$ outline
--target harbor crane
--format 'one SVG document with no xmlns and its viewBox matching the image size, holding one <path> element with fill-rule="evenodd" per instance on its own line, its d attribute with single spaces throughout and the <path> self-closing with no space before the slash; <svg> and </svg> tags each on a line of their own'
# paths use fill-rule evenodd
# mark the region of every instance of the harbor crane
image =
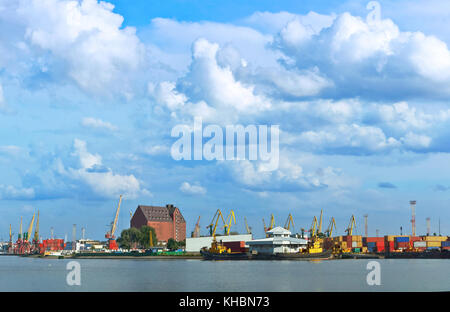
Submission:
<svg viewBox="0 0 450 312">
<path fill-rule="evenodd" d="M 38 209 L 37 219 L 35 229 L 33 240 L 33 246 L 34 250 L 38 250 L 39 248 L 39 211 Z"/>
<path fill-rule="evenodd" d="M 353 214 L 352 217 L 351 217 L 349 225 L 345 231 L 346 233 L 347 231 L 347 235 L 352 236 L 353 230 L 356 226 L 356 224 L 355 219 Z"/>
<path fill-rule="evenodd" d="M 275 215 L 271 214 L 271 219 L 269 227 L 266 227 L 265 220 L 264 222 L 264 218 L 263 217 L 264 232 L 267 233 L 265 232 L 269 231 L 274 228 L 275 225 L 274 216 Z M 266 234 L 266 237 L 268 237 L 268 234 Z"/>
<path fill-rule="evenodd" d="M 326 231 L 325 230 L 327 237 L 332 237 L 333 229 L 336 230 L 336 225 L 334 217 L 332 217 L 330 221 L 330 223 Z"/>
<path fill-rule="evenodd" d="M 249 227 L 247 221 L 246 217 L 244 217 L 245 223 L 247 234 L 252 234 L 251 229 L 251 227 Z"/>
<path fill-rule="evenodd" d="M 271 218 L 270 225 L 268 229 L 269 231 L 275 227 L 275 223 L 274 216 L 275 215 L 271 214 Z"/>
<path fill-rule="evenodd" d="M 311 234 L 311 239 L 315 239 L 317 235 L 317 230 L 316 230 L 318 226 L 318 224 L 316 216 L 314 216 L 313 221 L 311 227 L 309 231 Z"/>
<path fill-rule="evenodd" d="M 108 249 L 111 250 L 118 250 L 118 246 L 115 239 L 115 232 L 117 228 L 117 223 L 119 215 L 122 198 L 122 194 L 121 196 L 120 194 L 119 201 L 115 216 L 114 221 L 112 222 L 110 231 L 107 232 L 105 236 L 108 240 Z"/>
<path fill-rule="evenodd" d="M 220 210 L 221 209 L 217 209 L 216 213 L 215 213 L 213 218 L 211 222 L 207 227 L 210 231 L 210 236 L 213 236 L 215 239 L 215 235 L 219 219 L 220 217 L 222 220 L 223 224 L 225 224 L 225 219 L 224 221 L 223 215 Z"/>
<path fill-rule="evenodd" d="M 322 230 L 322 226 L 323 214 L 323 210 L 321 209 L 320 217 L 319 222 L 318 228 L 317 231 L 317 236 L 319 236 L 319 237 L 323 235 Z"/>
<path fill-rule="evenodd" d="M 199 224 L 201 216 L 200 215 L 195 225 L 194 232 L 193 230 L 192 237 L 195 237 L 193 238 L 198 237 L 200 236 L 200 226 Z"/>
<path fill-rule="evenodd" d="M 292 223 L 292 227 L 294 230 L 294 223 L 293 218 L 291 214 L 290 212 L 284 226 L 285 229 L 290 230 L 291 225 Z"/>
<path fill-rule="evenodd" d="M 223 227 L 224 229 L 224 234 L 229 235 L 232 224 L 233 221 L 235 225 L 236 223 L 235 215 L 233 210 L 230 210 L 230 212 Z"/>
</svg>

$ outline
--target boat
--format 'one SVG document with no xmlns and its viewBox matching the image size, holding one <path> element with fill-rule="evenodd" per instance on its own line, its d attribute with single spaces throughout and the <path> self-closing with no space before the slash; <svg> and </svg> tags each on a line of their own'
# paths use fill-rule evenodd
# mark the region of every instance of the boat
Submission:
<svg viewBox="0 0 450 312">
<path fill-rule="evenodd" d="M 388 252 L 384 254 L 385 259 L 440 259 L 450 259 L 450 251 L 428 250 L 426 251 L 418 251 L 392 252 Z"/>
<path fill-rule="evenodd" d="M 347 253 L 341 253 L 341 254 L 337 256 L 342 259 L 378 259 L 382 258 L 382 255 L 377 254 L 373 253 L 355 253 L 349 252 Z"/>
<path fill-rule="evenodd" d="M 218 253 L 209 251 L 206 247 L 205 247 L 200 250 L 200 252 L 204 260 L 250 260 L 251 258 L 251 254 L 247 252 L 230 252 Z"/>
<path fill-rule="evenodd" d="M 231 252 L 231 250 L 227 248 L 221 243 L 217 242 L 214 235 L 214 237 L 210 248 L 204 247 L 200 250 L 200 252 L 204 260 L 247 260 L 251 259 L 251 254 L 247 252 Z"/>
<path fill-rule="evenodd" d="M 318 259 L 324 259 L 331 258 L 332 254 L 332 250 L 330 248 L 329 250 L 325 250 L 321 252 L 317 252 L 313 253 L 309 252 L 289 253 L 278 253 L 274 254 L 274 259 L 279 260 L 277 259 L 283 260 L 287 260 Z"/>
</svg>

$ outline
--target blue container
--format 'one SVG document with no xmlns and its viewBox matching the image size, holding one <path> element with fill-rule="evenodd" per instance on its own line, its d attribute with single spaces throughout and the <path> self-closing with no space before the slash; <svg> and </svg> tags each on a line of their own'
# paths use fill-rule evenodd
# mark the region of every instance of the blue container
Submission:
<svg viewBox="0 0 450 312">
<path fill-rule="evenodd" d="M 373 248 L 376 247 L 376 242 L 368 242 L 367 245 L 368 248 L 372 248 L 371 247 Z"/>
<path fill-rule="evenodd" d="M 395 237 L 395 241 L 398 242 L 409 242 L 409 237 Z"/>
<path fill-rule="evenodd" d="M 427 250 L 438 250 L 441 248 L 439 247 L 427 247 Z"/>
<path fill-rule="evenodd" d="M 441 244 L 442 247 L 450 247 L 450 241 L 442 241 Z"/>
<path fill-rule="evenodd" d="M 371 252 L 375 252 L 375 249 L 377 248 L 373 247 L 368 247 L 368 251 Z"/>
</svg>

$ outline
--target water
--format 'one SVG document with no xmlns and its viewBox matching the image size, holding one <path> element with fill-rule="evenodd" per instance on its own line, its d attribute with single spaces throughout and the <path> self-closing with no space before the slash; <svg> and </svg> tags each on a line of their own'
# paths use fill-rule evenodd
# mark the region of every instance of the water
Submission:
<svg viewBox="0 0 450 312">
<path fill-rule="evenodd" d="M 366 268 L 367 263 L 373 260 L 357 260 L 353 259 L 312 261 L 216 261 L 188 260 L 135 260 L 81 259 L 77 260 L 81 266 L 81 286 L 67 286 L 66 277 L 69 272 L 65 267 L 70 260 L 27 258 L 8 256 L 0 256 L 0 291 L 177 291 L 238 291 L 242 292 L 249 291 L 450 291 L 450 260 L 446 259 L 380 259 L 381 279 L 381 286 L 368 286 L 366 276 L 371 271 Z"/>
</svg>

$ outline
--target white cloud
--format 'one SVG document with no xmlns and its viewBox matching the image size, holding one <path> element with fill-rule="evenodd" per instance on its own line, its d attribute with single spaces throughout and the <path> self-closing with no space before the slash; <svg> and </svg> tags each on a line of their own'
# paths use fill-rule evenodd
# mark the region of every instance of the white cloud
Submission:
<svg viewBox="0 0 450 312">
<path fill-rule="evenodd" d="M 180 187 L 180 190 L 184 193 L 194 195 L 203 195 L 207 192 L 205 188 L 199 185 L 191 185 L 191 184 L 187 182 L 183 182 Z"/>
<path fill-rule="evenodd" d="M 336 94 L 346 94 L 353 92 L 361 96 L 381 97 L 394 94 L 398 96 L 407 92 L 417 94 L 432 94 L 436 96 L 447 96 L 450 91 L 448 84 L 450 80 L 450 52 L 444 42 L 433 36 L 427 36 L 420 32 L 402 32 L 391 19 L 383 19 L 376 22 L 368 23 L 361 18 L 344 12 L 335 19 L 330 27 L 322 28 L 319 33 L 298 19 L 291 21 L 281 30 L 276 38 L 275 48 L 280 49 L 290 58 L 294 59 L 298 68 L 305 69 L 316 66 L 336 84 Z"/>
<path fill-rule="evenodd" d="M 116 131 L 117 129 L 117 127 L 108 122 L 102 121 L 101 119 L 97 119 L 92 117 L 84 117 L 82 120 L 81 124 L 85 127 L 99 129 L 104 129 L 112 131 Z"/>
<path fill-rule="evenodd" d="M 22 154 L 22 148 L 18 147 L 20 146 L 10 145 L 3 145 L 5 146 L 0 146 L 0 154 L 5 154 L 13 156 L 18 156 L 21 152 Z"/>
<path fill-rule="evenodd" d="M 125 94 L 131 93 L 131 86 L 127 85 L 129 76 L 127 74 L 139 68 L 144 54 L 144 48 L 135 33 L 135 29 L 131 27 L 122 27 L 123 17 L 111 11 L 115 8 L 111 3 L 94 0 L 71 1 L 53 0 L 34 0 L 30 1 L 20 1 L 15 13 L 26 29 L 25 37 L 27 41 L 45 51 L 50 52 L 52 56 L 60 60 L 66 64 L 68 75 L 83 89 L 89 92 L 106 94 L 119 89 Z M 51 60 L 49 64 L 55 63 Z"/>
<path fill-rule="evenodd" d="M 6 185 L 0 184 L 0 199 L 9 200 L 22 200 L 33 199 L 35 195 L 35 192 L 33 188 L 17 188 L 14 186 L 10 185 Z"/>
<path fill-rule="evenodd" d="M 408 132 L 402 140 L 402 141 L 405 145 L 414 149 L 415 148 L 427 148 L 429 147 L 432 140 L 431 138 L 425 135 L 420 135 L 410 132 Z"/>
<path fill-rule="evenodd" d="M 133 175 L 122 175 L 114 173 L 111 169 L 106 167 L 103 165 L 101 156 L 97 154 L 92 154 L 87 151 L 86 142 L 75 138 L 74 145 L 74 151 L 73 155 L 77 157 L 80 164 L 79 168 L 64 167 L 61 162 L 58 166 L 59 173 L 71 179 L 79 181 L 86 184 L 96 195 L 107 197 L 115 197 L 121 194 L 130 198 L 136 198 L 139 196 L 149 196 L 151 195 L 149 191 L 141 187 L 141 182 Z"/>
</svg>

